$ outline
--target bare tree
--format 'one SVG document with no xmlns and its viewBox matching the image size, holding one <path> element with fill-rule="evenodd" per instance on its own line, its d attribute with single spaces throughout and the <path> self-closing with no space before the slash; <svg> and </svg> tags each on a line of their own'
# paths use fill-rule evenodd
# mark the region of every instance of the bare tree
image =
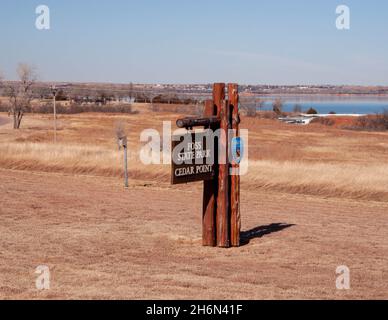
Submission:
<svg viewBox="0 0 388 320">
<path fill-rule="evenodd" d="M 259 98 L 256 98 L 255 101 L 256 108 L 259 109 L 260 113 L 265 107 L 265 101 Z"/>
<path fill-rule="evenodd" d="M 178 92 L 173 88 L 169 88 L 167 92 L 164 94 L 165 100 L 166 100 L 168 104 L 172 104 L 177 102 L 179 101 Z"/>
<path fill-rule="evenodd" d="M 201 100 L 196 100 L 195 106 L 194 108 L 194 112 L 195 116 L 196 116 L 200 117 L 203 116 L 205 108 L 205 102 Z"/>
<path fill-rule="evenodd" d="M 98 103 L 100 103 L 102 105 L 106 105 L 109 98 L 108 93 L 106 91 L 102 90 L 100 90 L 96 95 L 95 101 Z"/>
<path fill-rule="evenodd" d="M 159 107 L 155 104 L 154 103 L 155 98 L 156 98 L 160 95 L 157 93 L 152 91 L 148 91 L 150 92 L 146 93 L 146 97 L 149 101 L 151 105 L 151 109 L 153 112 L 157 112 L 159 111 Z"/>
<path fill-rule="evenodd" d="M 293 108 L 293 112 L 296 113 L 302 113 L 302 106 L 299 104 L 295 104 Z"/>
<path fill-rule="evenodd" d="M 33 96 L 32 88 L 37 79 L 35 69 L 29 65 L 22 63 L 18 65 L 17 72 L 19 80 L 8 87 L 8 94 L 10 102 L 10 112 L 12 113 L 14 121 L 14 129 L 19 129 L 24 115 L 31 107 L 31 103 Z"/>
<path fill-rule="evenodd" d="M 171 104 L 171 101 L 173 97 L 172 91 L 168 90 L 164 95 L 164 97 L 168 104 Z"/>
<path fill-rule="evenodd" d="M 278 115 L 282 115 L 283 111 L 283 103 L 281 99 L 276 99 L 273 104 L 273 111 Z"/>
<path fill-rule="evenodd" d="M 248 98 L 244 99 L 242 99 L 240 100 L 241 108 L 242 112 L 248 117 L 256 117 L 257 114 L 256 101 L 255 99 L 252 100 Z"/>
</svg>

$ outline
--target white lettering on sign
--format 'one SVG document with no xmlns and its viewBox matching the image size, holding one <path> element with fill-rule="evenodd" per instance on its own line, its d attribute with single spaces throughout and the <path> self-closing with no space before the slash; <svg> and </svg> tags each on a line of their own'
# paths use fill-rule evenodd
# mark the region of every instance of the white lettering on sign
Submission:
<svg viewBox="0 0 388 320">
<path fill-rule="evenodd" d="M 197 174 L 208 173 L 212 172 L 212 165 L 200 165 L 202 166 L 198 166 L 196 167 L 197 171 Z"/>
<path fill-rule="evenodd" d="M 185 162 L 191 161 L 197 159 L 206 159 L 211 157 L 211 150 L 204 150 L 198 149 L 197 151 L 183 152 L 178 154 L 178 159 L 179 161 L 184 163 Z"/>
<path fill-rule="evenodd" d="M 185 162 L 193 160 L 195 157 L 195 156 L 194 152 L 183 152 L 178 154 L 178 160 L 184 163 Z"/>
<path fill-rule="evenodd" d="M 176 169 L 175 172 L 175 176 L 180 177 L 189 175 L 193 175 L 194 173 L 194 166 L 191 167 L 183 168 Z"/>
<path fill-rule="evenodd" d="M 200 159 L 209 158 L 211 155 L 210 150 L 200 150 L 202 151 L 197 151 L 196 154 L 196 159 Z"/>
<path fill-rule="evenodd" d="M 215 139 L 214 135 L 212 131 L 207 131 L 205 132 L 189 133 L 182 135 L 173 136 L 171 139 L 172 143 L 172 154 L 171 158 L 172 162 L 172 184 L 178 184 L 199 181 L 210 180 L 214 178 L 214 164 L 217 150 L 214 143 Z"/>
<path fill-rule="evenodd" d="M 188 150 L 190 151 L 197 150 L 201 150 L 203 149 L 202 144 L 202 142 L 197 142 L 193 143 L 189 143 L 188 146 Z"/>
<path fill-rule="evenodd" d="M 190 176 L 188 175 L 200 174 L 211 173 L 212 171 L 213 166 L 211 165 L 202 165 L 198 166 L 192 166 L 184 168 L 179 168 L 175 170 L 175 176 L 177 177 Z"/>
</svg>

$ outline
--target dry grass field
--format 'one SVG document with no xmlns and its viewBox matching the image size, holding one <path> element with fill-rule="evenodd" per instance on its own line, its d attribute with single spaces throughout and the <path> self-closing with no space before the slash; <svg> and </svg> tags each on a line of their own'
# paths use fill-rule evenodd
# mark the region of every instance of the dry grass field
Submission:
<svg viewBox="0 0 388 320">
<path fill-rule="evenodd" d="M 242 208 L 244 246 L 238 249 L 221 250 L 201 247 L 201 183 L 175 187 L 169 184 L 170 166 L 143 166 L 138 161 L 140 132 L 147 127 L 161 130 L 163 121 L 176 120 L 181 114 L 168 111 L 155 113 L 144 111 L 131 115 L 101 114 L 59 115 L 58 144 L 53 144 L 52 119 L 49 115 L 27 115 L 20 131 L 12 130 L 6 114 L 0 114 L 0 298 L 45 298 L 168 299 L 173 298 L 208 299 L 290 299 L 294 298 L 313 299 L 388 298 L 388 133 L 350 131 L 316 124 L 304 127 L 282 124 L 272 120 L 244 118 L 242 127 L 249 130 L 249 173 L 242 178 Z M 121 154 L 115 140 L 115 127 L 124 122 L 130 145 L 130 189 L 122 188 Z M 47 264 L 52 272 L 51 289 L 45 292 L 35 290 L 35 267 Z M 351 291 L 338 291 L 335 286 L 336 267 L 347 264 L 351 271 Z"/>
</svg>

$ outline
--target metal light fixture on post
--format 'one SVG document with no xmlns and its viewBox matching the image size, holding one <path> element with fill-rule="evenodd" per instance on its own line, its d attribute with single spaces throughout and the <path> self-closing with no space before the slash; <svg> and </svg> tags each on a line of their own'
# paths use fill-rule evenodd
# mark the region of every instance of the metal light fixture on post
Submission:
<svg viewBox="0 0 388 320">
<path fill-rule="evenodd" d="M 54 143 L 58 142 L 57 141 L 57 121 L 56 123 L 57 118 L 56 113 L 56 98 L 58 90 L 55 86 L 55 85 L 51 87 L 51 89 L 53 96 L 53 103 L 54 121 Z"/>
<path fill-rule="evenodd" d="M 118 137 L 119 146 L 124 148 L 124 174 L 125 184 L 125 188 L 127 188 L 129 187 L 128 178 L 128 168 L 127 161 L 128 163 L 127 157 L 128 159 L 127 151 L 128 147 L 127 138 L 126 136 L 121 136 L 123 137 Z"/>
</svg>

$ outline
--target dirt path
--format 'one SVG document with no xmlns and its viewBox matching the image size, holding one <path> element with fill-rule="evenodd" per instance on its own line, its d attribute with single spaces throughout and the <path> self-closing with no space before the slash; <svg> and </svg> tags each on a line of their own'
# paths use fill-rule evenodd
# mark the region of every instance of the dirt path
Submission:
<svg viewBox="0 0 388 320">
<path fill-rule="evenodd" d="M 201 247 L 201 228 L 200 224 L 201 198 L 200 185 L 174 187 L 142 184 L 134 181 L 128 192 L 121 188 L 118 179 L 81 177 L 0 170 L 0 298 L 87 298 L 169 299 L 173 298 L 208 299 L 332 298 L 336 299 L 359 298 L 388 298 L 388 204 L 373 202 L 356 202 L 348 200 L 336 200 L 281 194 L 262 193 L 243 189 L 242 198 L 243 230 L 249 243 L 238 249 L 225 250 Z M 51 269 L 51 289 L 43 293 L 35 289 L 35 267 L 46 264 Z M 351 290 L 346 292 L 335 290 L 336 267 L 345 264 L 351 269 Z"/>
</svg>

